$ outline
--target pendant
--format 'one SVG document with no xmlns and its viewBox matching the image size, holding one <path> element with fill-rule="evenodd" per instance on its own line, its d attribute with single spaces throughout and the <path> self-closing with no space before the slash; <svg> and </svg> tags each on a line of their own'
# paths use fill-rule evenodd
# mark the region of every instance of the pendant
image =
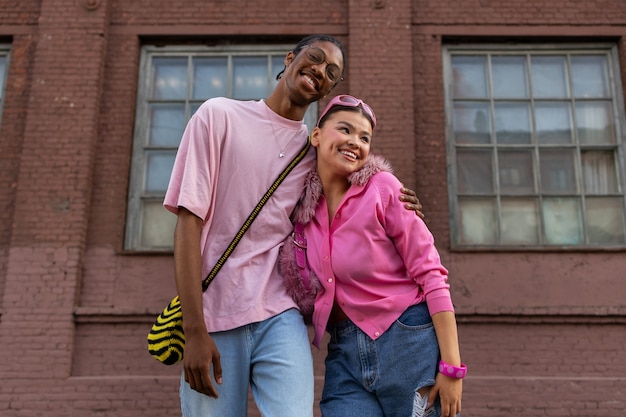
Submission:
<svg viewBox="0 0 626 417">
<path fill-rule="evenodd" d="M 281 151 L 279 155 L 279 158 L 283 158 L 285 156 L 284 152 Z"/>
</svg>

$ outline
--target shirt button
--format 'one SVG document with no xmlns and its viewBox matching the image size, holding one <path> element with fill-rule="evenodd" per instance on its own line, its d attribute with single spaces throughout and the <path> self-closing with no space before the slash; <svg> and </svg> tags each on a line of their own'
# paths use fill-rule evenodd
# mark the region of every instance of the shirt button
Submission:
<svg viewBox="0 0 626 417">
<path fill-rule="evenodd" d="M 328 282 L 331 283 L 332 283 L 333 279 L 332 278 L 328 278 Z"/>
<path fill-rule="evenodd" d="M 327 261 L 329 259 L 328 256 L 324 256 L 323 259 L 325 261 Z"/>
<path fill-rule="evenodd" d="M 340 219 L 341 217 L 341 215 L 340 214 L 336 214 L 335 217 L 335 218 Z"/>
<path fill-rule="evenodd" d="M 380 336 L 380 332 L 375 332 L 375 336 L 378 336 L 376 337 Z"/>
</svg>

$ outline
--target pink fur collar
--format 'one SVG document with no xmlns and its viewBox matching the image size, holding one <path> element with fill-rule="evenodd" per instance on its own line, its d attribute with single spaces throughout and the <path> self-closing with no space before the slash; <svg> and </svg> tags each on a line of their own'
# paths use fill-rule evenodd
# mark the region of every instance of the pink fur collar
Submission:
<svg viewBox="0 0 626 417">
<path fill-rule="evenodd" d="M 322 194 L 322 188 L 321 181 L 317 172 L 316 168 L 313 168 L 306 177 L 303 193 L 294 211 L 293 218 L 294 222 L 305 224 L 309 222 L 314 216 L 316 207 L 319 199 Z M 382 156 L 370 154 L 364 166 L 360 170 L 353 173 L 349 176 L 349 182 L 353 185 L 364 186 L 372 176 L 379 172 L 393 172 L 391 165 Z"/>
</svg>

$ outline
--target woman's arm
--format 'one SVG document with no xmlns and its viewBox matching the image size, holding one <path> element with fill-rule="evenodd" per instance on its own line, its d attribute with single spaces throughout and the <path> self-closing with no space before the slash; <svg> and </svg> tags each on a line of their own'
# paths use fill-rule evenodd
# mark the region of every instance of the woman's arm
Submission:
<svg viewBox="0 0 626 417">
<path fill-rule="evenodd" d="M 442 311 L 433 315 L 432 318 L 435 329 L 440 350 L 441 360 L 446 363 L 455 366 L 460 366 L 461 362 L 456 321 L 454 312 L 449 311 Z M 433 403 L 437 395 L 439 395 L 442 409 L 442 417 L 453 417 L 461 412 L 462 379 L 452 378 L 441 373 L 437 373 L 436 382 L 430 392 L 428 401 L 429 405 Z"/>
</svg>

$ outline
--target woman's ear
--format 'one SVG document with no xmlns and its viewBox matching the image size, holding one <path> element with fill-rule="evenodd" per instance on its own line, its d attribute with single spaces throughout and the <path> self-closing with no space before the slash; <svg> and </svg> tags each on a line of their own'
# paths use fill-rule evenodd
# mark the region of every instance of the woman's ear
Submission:
<svg viewBox="0 0 626 417">
<path fill-rule="evenodd" d="M 318 147 L 319 145 L 320 137 L 321 133 L 321 129 L 320 128 L 316 126 L 313 130 L 311 134 L 311 143 L 313 147 Z"/>
</svg>

